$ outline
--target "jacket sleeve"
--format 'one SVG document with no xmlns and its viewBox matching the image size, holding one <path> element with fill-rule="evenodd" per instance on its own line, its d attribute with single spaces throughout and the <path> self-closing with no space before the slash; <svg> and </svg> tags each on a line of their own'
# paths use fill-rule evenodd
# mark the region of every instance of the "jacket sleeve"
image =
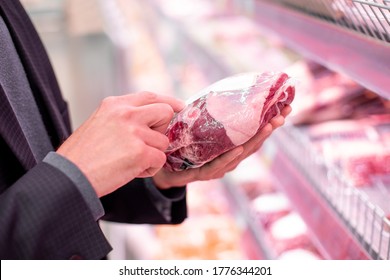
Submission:
<svg viewBox="0 0 390 280">
<path fill-rule="evenodd" d="M 185 187 L 173 188 L 166 191 L 162 191 L 161 197 L 166 197 L 169 201 L 170 209 L 170 219 L 167 219 L 163 212 L 159 209 L 155 193 L 150 190 L 146 184 L 145 179 L 137 178 L 127 184 L 114 192 L 103 197 L 101 199 L 105 212 L 105 214 L 102 219 L 121 223 L 154 224 L 177 224 L 182 222 L 187 216 L 187 211 Z M 178 193 L 180 198 L 176 198 Z"/>
<path fill-rule="evenodd" d="M 109 212 L 104 218 L 112 221 L 130 223 L 173 223 L 181 222 L 186 215 L 185 199 L 186 187 L 177 187 L 162 191 L 155 186 L 151 178 L 137 179 L 123 187 L 128 190 L 117 192 L 120 194 L 113 194 L 102 200 L 105 202 L 105 210 L 103 210 L 102 204 L 86 177 L 82 173 L 77 166 L 65 158 L 54 152 L 50 152 L 43 161 L 61 170 L 73 183 L 78 189 L 87 203 L 96 221 L 103 216 L 105 211 Z M 182 205 L 180 211 L 175 205 Z M 124 207 L 116 207 L 122 205 Z"/>
<path fill-rule="evenodd" d="M 0 259 L 67 259 L 71 258 L 102 259 L 107 255 L 111 248 L 80 192 L 68 177 L 59 170 L 46 163 L 39 163 L 0 195 Z"/>
</svg>

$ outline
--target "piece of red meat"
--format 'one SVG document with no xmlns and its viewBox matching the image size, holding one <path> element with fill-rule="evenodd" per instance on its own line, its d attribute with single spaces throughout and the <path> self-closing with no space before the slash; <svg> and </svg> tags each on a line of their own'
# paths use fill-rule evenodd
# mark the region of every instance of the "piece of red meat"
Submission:
<svg viewBox="0 0 390 280">
<path fill-rule="evenodd" d="M 286 73 L 267 73 L 260 74 L 241 74 L 219 81 L 199 93 L 200 97 L 190 103 L 180 112 L 176 114 L 168 128 L 166 134 L 169 138 L 170 144 L 166 152 L 167 160 L 165 167 L 173 171 L 199 167 L 227 151 L 249 140 L 275 116 L 279 114 L 281 109 L 292 102 L 295 92 L 295 87 Z"/>
</svg>

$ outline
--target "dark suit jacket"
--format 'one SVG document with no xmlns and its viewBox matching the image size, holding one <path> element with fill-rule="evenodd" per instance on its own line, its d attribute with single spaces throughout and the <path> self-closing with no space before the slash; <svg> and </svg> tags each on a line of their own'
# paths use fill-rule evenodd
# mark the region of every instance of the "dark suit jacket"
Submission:
<svg viewBox="0 0 390 280">
<path fill-rule="evenodd" d="M 59 170 L 46 163 L 37 163 L 32 154 L 3 88 L 0 82 L 0 259 L 63 259 L 74 258 L 97 259 L 104 258 L 111 249 L 98 224 L 94 219 L 88 206 L 70 179 Z M 29 18 L 18 0 L 0 0 L 0 12 L 9 30 L 25 71 L 53 147 L 58 147 L 69 135 L 71 131 L 67 105 L 62 97 L 46 52 Z M 117 191 L 101 199 L 105 210 L 105 219 L 125 223 L 168 223 L 156 208 L 141 179 L 136 179 Z M 186 216 L 186 204 L 185 198 L 172 204 L 172 219 L 170 223 L 181 223 Z"/>
</svg>

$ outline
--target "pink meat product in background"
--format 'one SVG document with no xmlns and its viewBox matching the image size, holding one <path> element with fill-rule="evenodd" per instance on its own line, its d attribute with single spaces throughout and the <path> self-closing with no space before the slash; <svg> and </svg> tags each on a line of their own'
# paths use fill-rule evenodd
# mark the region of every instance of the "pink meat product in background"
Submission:
<svg viewBox="0 0 390 280">
<path fill-rule="evenodd" d="M 290 117 L 293 123 L 297 125 L 303 125 L 319 123 L 332 120 L 349 119 L 359 119 L 364 118 L 369 115 L 390 114 L 390 108 L 388 100 L 366 89 L 348 77 L 330 70 L 321 68 L 315 68 L 310 61 L 300 61 L 286 68 L 286 73 L 297 78 L 299 82 L 296 86 L 297 94 L 294 109 Z"/>
<path fill-rule="evenodd" d="M 279 255 L 288 250 L 300 248 L 312 248 L 313 246 L 309 236 L 308 229 L 305 223 L 299 215 L 295 212 L 291 212 L 275 221 L 271 224 L 267 231 L 269 240 L 272 247 L 278 256 Z"/>
<path fill-rule="evenodd" d="M 274 193 L 263 194 L 254 199 L 251 203 L 251 208 L 253 212 L 255 218 L 262 226 L 266 228 L 278 219 L 288 214 L 292 211 L 291 204 L 289 200 L 285 194 L 280 192 L 272 192 Z"/>
<path fill-rule="evenodd" d="M 167 160 L 165 167 L 174 171 L 200 167 L 225 152 L 248 141 L 275 116 L 279 114 L 281 109 L 292 102 L 295 94 L 295 88 L 287 74 L 283 73 L 269 73 L 255 74 L 236 75 L 222 80 L 201 91 L 195 101 L 189 103 L 185 109 L 176 114 L 168 128 L 166 134 L 170 140 L 170 144 L 166 152 Z"/>
</svg>

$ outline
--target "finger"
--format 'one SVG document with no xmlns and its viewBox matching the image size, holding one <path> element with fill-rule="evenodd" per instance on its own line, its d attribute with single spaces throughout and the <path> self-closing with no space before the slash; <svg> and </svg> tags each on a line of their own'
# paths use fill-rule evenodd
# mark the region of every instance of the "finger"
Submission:
<svg viewBox="0 0 390 280">
<path fill-rule="evenodd" d="M 163 103 L 156 103 L 154 104 L 150 104 L 134 108 L 133 112 L 132 117 L 137 119 L 146 124 L 151 128 L 164 134 L 166 130 L 173 117 L 174 113 L 172 108 L 170 105 Z"/>
<path fill-rule="evenodd" d="M 212 178 L 214 174 L 215 174 L 220 170 L 222 169 L 232 161 L 238 157 L 242 154 L 244 150 L 242 146 L 239 146 L 230 151 L 226 152 L 200 168 L 199 170 L 199 174 L 197 175 L 201 178 L 197 178 L 203 180 L 207 178 Z"/>
<path fill-rule="evenodd" d="M 163 103 L 167 104 L 171 106 L 174 112 L 178 112 L 182 110 L 184 108 L 185 104 L 184 102 L 178 99 L 171 96 L 165 95 L 159 95 L 155 93 L 149 92 L 141 92 L 139 93 L 134 93 L 121 96 L 121 99 L 123 99 L 123 102 L 128 102 L 130 105 L 135 106 L 142 106 L 150 104 L 159 103 Z"/>
<path fill-rule="evenodd" d="M 228 164 L 224 169 L 225 173 L 227 173 L 232 171 L 246 158 L 237 157 L 239 158 L 237 158 Z"/>
<path fill-rule="evenodd" d="M 225 166 L 219 170 L 214 174 L 214 178 L 221 178 L 227 173 L 235 169 L 241 161 L 242 161 L 241 156 L 239 156 L 230 162 Z"/>
<path fill-rule="evenodd" d="M 283 125 L 285 121 L 285 118 L 291 113 L 292 109 L 293 108 L 289 105 L 287 105 L 281 110 L 280 114 L 271 119 L 270 122 L 274 128 L 277 128 Z"/>
<path fill-rule="evenodd" d="M 264 142 L 271 134 L 273 130 L 272 126 L 270 123 L 265 126 L 253 137 L 248 141 L 242 145 L 244 149 L 244 152 L 239 156 L 240 160 L 242 160 L 246 158 L 250 155 L 257 151 L 261 147 Z"/>
<path fill-rule="evenodd" d="M 137 178 L 146 178 L 154 176 L 160 169 L 161 168 L 149 168 L 138 175 Z"/>
<path fill-rule="evenodd" d="M 166 161 L 166 157 L 165 153 L 157 149 L 151 148 L 146 150 L 148 151 L 145 153 L 145 157 L 147 160 L 144 170 L 136 177 L 142 178 L 154 176 L 158 171 L 162 168 Z"/>
<path fill-rule="evenodd" d="M 270 124 L 271 124 L 273 129 L 275 129 L 282 126 L 284 124 L 285 120 L 285 118 L 281 115 L 279 115 L 275 117 L 270 120 Z"/>
<path fill-rule="evenodd" d="M 291 113 L 292 109 L 293 108 L 289 105 L 287 105 L 282 109 L 281 114 L 282 116 L 286 117 Z"/>
<path fill-rule="evenodd" d="M 257 144 L 263 143 L 271 134 L 273 130 L 272 124 L 268 123 L 253 137 L 245 143 L 243 145 L 245 150 L 251 149 L 252 147 L 257 146 L 259 145 Z"/>
<path fill-rule="evenodd" d="M 150 129 L 144 129 L 146 130 L 142 132 L 142 139 L 144 140 L 145 144 L 149 146 L 157 149 L 163 152 L 165 152 L 169 145 L 169 141 L 168 137 L 161 133 Z"/>
<path fill-rule="evenodd" d="M 281 115 L 276 116 L 272 119 L 271 119 L 270 123 L 271 123 L 274 129 L 275 129 L 285 124 L 285 118 L 291 113 L 292 109 L 293 108 L 289 105 L 286 105 L 282 110 L 280 114 Z"/>
</svg>

